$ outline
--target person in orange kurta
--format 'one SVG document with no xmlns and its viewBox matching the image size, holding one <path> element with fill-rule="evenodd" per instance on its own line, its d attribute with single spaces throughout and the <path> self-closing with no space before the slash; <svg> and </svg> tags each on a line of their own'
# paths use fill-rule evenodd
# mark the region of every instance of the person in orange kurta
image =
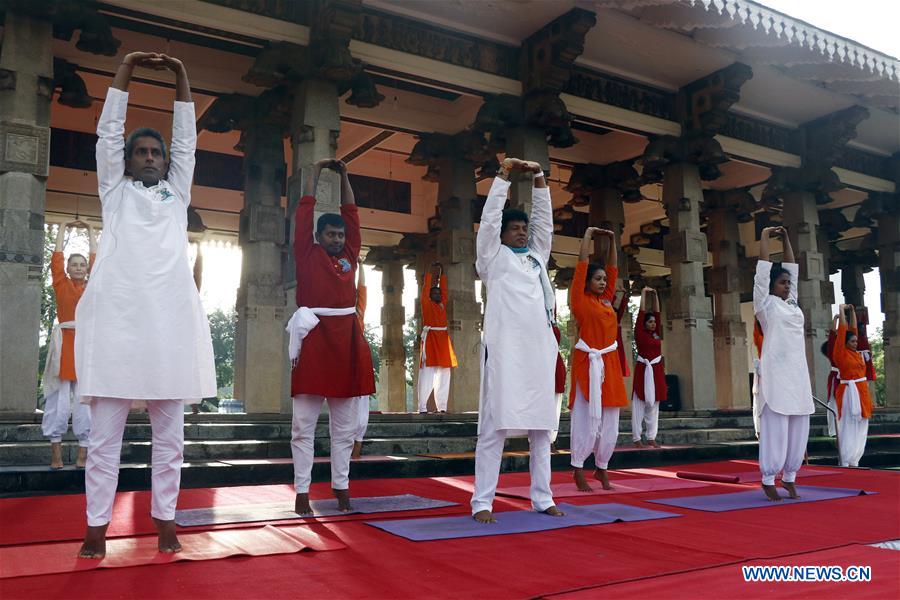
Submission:
<svg viewBox="0 0 900 600">
<path fill-rule="evenodd" d="M 571 411 L 571 464 L 574 468 L 574 479 L 579 491 L 591 491 L 583 470 L 584 460 L 593 452 L 595 460 L 595 477 L 601 481 L 604 489 L 612 489 L 607 476 L 608 463 L 616 445 L 620 407 L 629 405 L 617 348 L 619 318 L 612 305 L 617 274 L 617 255 L 613 232 L 590 226 L 583 237 L 579 259 L 572 281 L 569 298 L 570 306 L 579 328 L 580 338 L 573 351 L 573 356 L 569 407 Z M 605 266 L 587 261 L 595 233 L 607 237 L 608 249 Z"/>
<path fill-rule="evenodd" d="M 356 460 L 360 458 L 364 437 L 368 426 L 370 406 L 369 399 L 369 395 L 357 396 L 356 401 L 358 405 L 358 423 L 351 455 L 351 460 Z M 365 324 L 364 319 L 367 303 L 367 290 L 365 282 L 364 267 L 360 259 L 358 266 L 357 292 L 356 315 L 363 330 L 365 330 Z"/>
<path fill-rule="evenodd" d="M 48 340 L 48 350 L 42 382 L 45 404 L 42 420 L 42 433 L 51 440 L 51 469 L 58 470 L 63 468 L 61 440 L 68 428 L 68 422 L 71 413 L 73 432 L 78 440 L 77 468 L 84 468 L 86 462 L 89 437 L 91 427 L 90 406 L 79 403 L 74 357 L 75 309 L 85 289 L 88 275 L 95 256 L 96 243 L 92 227 L 80 221 L 74 221 L 59 226 L 55 248 L 51 258 L 50 269 L 57 307 L 57 321 Z M 90 259 L 86 260 L 82 254 L 72 253 L 66 262 L 64 256 L 65 234 L 68 228 L 83 227 L 87 229 L 90 247 Z"/>
<path fill-rule="evenodd" d="M 441 413 L 445 413 L 447 409 L 450 385 L 451 369 L 456 368 L 458 363 L 447 328 L 447 308 L 448 296 L 446 276 L 440 263 L 433 263 L 431 272 L 426 272 L 421 297 L 421 308 L 423 328 L 421 335 L 418 382 L 418 408 L 420 413 L 427 413 L 427 401 L 434 391 L 436 410 Z M 436 279 L 440 284 L 434 285 Z"/>
<path fill-rule="evenodd" d="M 835 394 L 839 417 L 837 426 L 842 466 L 857 467 L 864 453 L 867 437 L 869 420 L 872 410 L 872 403 L 866 378 L 866 362 L 857 350 L 858 344 L 857 319 L 853 305 L 845 304 L 840 307 L 839 314 L 840 321 L 833 351 L 833 359 L 840 373 L 839 383 Z"/>
</svg>

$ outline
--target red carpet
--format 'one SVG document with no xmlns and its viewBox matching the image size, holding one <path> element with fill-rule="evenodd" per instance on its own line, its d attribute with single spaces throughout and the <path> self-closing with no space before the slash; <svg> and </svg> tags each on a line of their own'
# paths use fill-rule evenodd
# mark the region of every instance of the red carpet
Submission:
<svg viewBox="0 0 900 600">
<path fill-rule="evenodd" d="M 582 527 L 540 533 L 416 543 L 401 539 L 349 518 L 309 527 L 339 540 L 348 547 L 341 552 L 299 553 L 89 571 L 0 580 L 0 595 L 4 598 L 159 598 L 226 598 L 243 597 L 296 598 L 297 594 L 314 598 L 448 598 L 471 597 L 508 598 L 534 597 L 692 571 L 810 552 L 852 544 L 865 544 L 900 538 L 900 516 L 896 508 L 900 494 L 899 474 L 884 471 L 842 470 L 842 474 L 809 479 L 809 484 L 851 487 L 877 491 L 877 495 L 787 506 L 776 511 L 751 510 L 716 513 L 685 511 L 682 518 Z M 409 493 L 461 503 L 457 515 L 467 513 L 472 477 L 353 481 L 350 488 L 358 495 Z M 650 507 L 641 500 L 673 496 L 672 490 L 618 495 L 616 502 Z M 858 587 L 834 584 L 823 587 L 818 597 L 853 597 Z M 497 497 L 494 511 L 526 509 L 529 501 Z M 528 473 L 502 475 L 501 486 L 520 486 L 528 483 Z M 709 494 L 711 489 L 732 491 L 736 486 L 716 485 L 678 491 L 679 495 Z M 716 463 L 673 466 L 672 470 L 707 470 Z M 50 498 L 30 498 L 34 515 Z M 573 504 L 598 502 L 596 497 L 566 499 Z M 72 519 L 79 536 L 84 523 L 80 512 Z M 327 483 L 312 487 L 319 497 L 327 497 Z M 554 482 L 570 481 L 570 472 L 556 472 Z M 146 503 L 134 512 L 149 522 Z M 705 594 L 700 597 L 735 597 L 739 593 Z M 867 501 L 864 515 L 855 509 L 859 500 Z M 188 489 L 182 496 L 180 507 L 188 507 Z M 664 597 L 677 596 L 671 588 Z M 736 470 L 753 468 L 740 464 Z"/>
<path fill-rule="evenodd" d="M 743 597 L 818 598 L 844 597 L 880 599 L 897 597 L 900 592 L 900 555 L 897 551 L 880 549 L 862 545 L 850 545 L 832 549 L 787 556 L 769 560 L 758 560 L 665 576 L 648 578 L 565 593 L 546 595 L 555 600 L 568 600 L 656 598 L 739 598 Z M 872 580 L 867 582 L 744 582 L 741 565 L 824 566 L 839 566 L 845 569 L 852 566 L 867 566 L 872 568 Z"/>
<path fill-rule="evenodd" d="M 183 548 L 181 552 L 173 554 L 158 553 L 156 536 L 113 539 L 107 543 L 107 557 L 98 560 L 77 558 L 81 542 L 70 542 L 0 547 L 0 578 L 6 578 L 74 572 L 102 568 L 117 568 L 164 564 L 180 561 L 214 560 L 234 556 L 261 556 L 299 552 L 304 550 L 325 551 L 345 548 L 341 542 L 322 536 L 303 526 L 289 526 L 283 527 L 265 526 L 252 528 L 181 534 L 179 538 Z"/>
</svg>

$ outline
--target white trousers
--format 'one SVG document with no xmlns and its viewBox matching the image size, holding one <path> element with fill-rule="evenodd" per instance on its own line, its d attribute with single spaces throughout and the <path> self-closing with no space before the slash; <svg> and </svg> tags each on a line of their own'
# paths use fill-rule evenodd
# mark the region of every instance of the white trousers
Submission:
<svg viewBox="0 0 900 600">
<path fill-rule="evenodd" d="M 370 397 L 367 395 L 355 397 L 355 401 L 357 402 L 357 428 L 354 435 L 354 442 L 362 442 L 364 439 L 366 431 L 368 426 L 370 410 Z"/>
<path fill-rule="evenodd" d="M 314 453 L 315 428 L 324 402 L 328 402 L 329 420 L 331 476 L 332 488 L 336 490 L 349 490 L 350 459 L 358 424 L 359 406 L 358 397 L 340 398 L 327 398 L 320 395 L 301 394 L 293 397 L 293 411 L 291 448 L 294 467 L 296 493 L 308 493 L 310 487 Z"/>
<path fill-rule="evenodd" d="M 599 431 L 594 428 L 589 406 L 578 386 L 571 414 L 571 438 L 570 442 L 571 460 L 571 465 L 576 468 L 583 468 L 584 462 L 593 452 L 596 468 L 605 470 L 614 451 L 619 433 L 619 407 L 602 407 L 601 424 Z"/>
<path fill-rule="evenodd" d="M 62 441 L 62 436 L 67 432 L 70 413 L 72 418 L 72 429 L 80 447 L 88 447 L 91 425 L 90 405 L 80 403 L 77 388 L 77 382 L 65 380 L 61 380 L 59 388 L 53 393 L 46 397 L 45 405 L 42 420 L 42 429 L 43 435 L 50 438 L 51 442 L 58 443 Z"/>
<path fill-rule="evenodd" d="M 452 369 L 448 367 L 433 367 L 425 366 L 419 368 L 418 381 L 418 408 L 419 412 L 423 412 L 427 411 L 427 401 L 433 390 L 435 397 L 435 403 L 438 411 L 446 411 L 448 403 L 450 384 Z"/>
<path fill-rule="evenodd" d="M 632 402 L 632 439 L 636 442 L 641 440 L 643 427 L 646 427 L 648 441 L 652 441 L 656 439 L 658 430 L 659 402 L 653 402 L 649 408 L 643 400 L 639 400 L 637 395 L 633 395 Z"/>
<path fill-rule="evenodd" d="M 809 430 L 809 415 L 785 415 L 775 412 L 767 404 L 763 406 L 760 422 L 759 449 L 759 463 L 763 485 L 774 485 L 776 476 L 783 471 L 782 482 L 793 483 L 801 466 L 807 445 Z"/>
<path fill-rule="evenodd" d="M 104 526 L 110 522 L 118 479 L 122 441 L 126 420 L 132 403 L 130 399 L 95 397 L 91 405 L 92 428 L 85 474 L 88 526 Z M 180 400 L 153 400 L 146 403 L 150 418 L 152 434 L 152 487 L 151 516 L 161 520 L 174 520 L 180 482 L 184 442 L 184 402 Z"/>
<path fill-rule="evenodd" d="M 491 511 L 500 472 L 502 457 L 507 430 L 498 430 L 494 428 L 489 412 L 485 411 L 482 416 L 476 449 L 475 480 L 474 494 L 471 501 L 472 514 L 485 510 Z M 542 512 L 554 505 L 550 484 L 551 476 L 550 430 L 529 430 L 528 435 L 530 450 L 529 464 L 530 480 L 530 494 L 534 510 Z"/>
<path fill-rule="evenodd" d="M 857 467 L 864 453 L 866 444 L 869 424 L 869 419 L 852 416 L 848 404 L 845 398 L 844 407 L 838 425 L 841 466 Z"/>
</svg>

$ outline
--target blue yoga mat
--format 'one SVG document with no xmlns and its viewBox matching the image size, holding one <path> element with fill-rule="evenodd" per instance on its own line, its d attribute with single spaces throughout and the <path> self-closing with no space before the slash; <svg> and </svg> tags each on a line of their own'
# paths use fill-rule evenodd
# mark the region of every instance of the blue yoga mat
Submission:
<svg viewBox="0 0 900 600">
<path fill-rule="evenodd" d="M 788 506 L 800 503 L 828 500 L 874 494 L 864 490 L 856 489 L 836 488 L 812 486 L 796 486 L 800 499 L 789 499 L 785 490 L 778 488 L 779 493 L 784 499 L 780 502 L 773 502 L 768 500 L 763 490 L 759 488 L 742 492 L 646 500 L 648 502 L 683 508 L 712 512 L 721 512 L 745 509 L 784 506 Z"/>
<path fill-rule="evenodd" d="M 571 527 L 678 517 L 682 515 L 673 513 L 647 509 L 618 503 L 606 503 L 580 506 L 564 504 L 557 505 L 566 514 L 560 518 L 533 511 L 518 511 L 495 513 L 496 523 L 485 524 L 477 522 L 470 516 L 439 517 L 366 522 L 367 524 L 398 536 L 414 541 L 423 541 L 490 536 L 561 529 Z"/>
<path fill-rule="evenodd" d="M 351 498 L 352 511 L 348 513 L 340 512 L 337 507 L 337 499 L 314 500 L 310 502 L 314 514 L 302 516 L 294 512 L 292 500 L 280 502 L 188 509 L 176 511 L 175 523 L 182 527 L 249 522 L 272 521 L 352 514 L 366 514 L 438 508 L 456 506 L 457 503 L 421 497 L 409 494 L 402 495 L 355 498 Z"/>
</svg>

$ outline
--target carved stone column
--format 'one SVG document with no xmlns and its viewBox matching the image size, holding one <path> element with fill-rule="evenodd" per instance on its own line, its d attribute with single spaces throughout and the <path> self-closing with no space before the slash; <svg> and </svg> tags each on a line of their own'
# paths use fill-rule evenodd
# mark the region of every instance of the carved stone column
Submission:
<svg viewBox="0 0 900 600">
<path fill-rule="evenodd" d="M 437 236 L 436 259 L 443 264 L 447 279 L 449 300 L 447 308 L 448 328 L 459 365 L 452 375 L 448 409 L 451 413 L 478 410 L 480 371 L 479 365 L 481 325 L 481 306 L 475 297 L 475 235 L 473 229 L 472 205 L 477 195 L 475 177 L 475 161 L 485 159 L 482 141 L 470 133 L 464 132 L 453 136 L 431 134 L 420 136 L 420 141 L 414 149 L 409 162 L 429 166 L 429 172 L 438 176 L 438 206 L 440 230 Z"/>
<path fill-rule="evenodd" d="M 883 336 L 884 360 L 884 382 L 887 406 L 894 408 L 900 407 L 900 194 L 879 194 L 877 200 L 880 205 L 877 220 L 878 227 L 877 240 L 879 255 L 879 268 L 881 283 L 881 307 L 884 314 Z M 900 186 L 900 176 L 896 182 Z"/>
<path fill-rule="evenodd" d="M 715 361 L 716 403 L 718 408 L 747 408 L 751 405 L 748 374 L 748 348 L 746 336 L 746 326 L 741 317 L 741 277 L 740 262 L 742 251 L 738 227 L 738 211 L 750 194 L 743 190 L 733 190 L 728 192 L 706 191 L 704 195 L 709 217 L 707 232 L 713 257 L 713 267 L 709 273 L 709 291 L 713 294 L 714 316 L 713 322 Z"/>
<path fill-rule="evenodd" d="M 402 300 L 404 281 L 403 273 L 406 257 L 397 255 L 391 248 L 377 247 L 370 250 L 365 261 L 382 272 L 382 282 L 383 304 L 381 315 L 382 333 L 382 345 L 380 355 L 379 383 L 377 396 L 381 411 L 392 412 L 407 412 L 406 351 L 403 337 L 403 330 L 405 323 L 405 312 Z"/>
</svg>

